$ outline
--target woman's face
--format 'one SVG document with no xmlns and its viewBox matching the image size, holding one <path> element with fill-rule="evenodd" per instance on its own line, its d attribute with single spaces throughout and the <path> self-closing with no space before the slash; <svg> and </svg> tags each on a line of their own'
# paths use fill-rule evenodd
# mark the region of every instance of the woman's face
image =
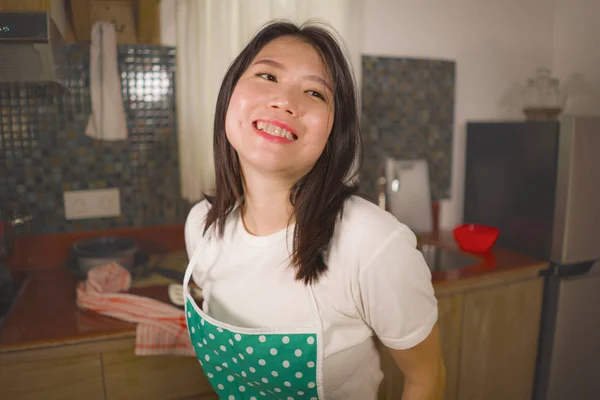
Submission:
<svg viewBox="0 0 600 400">
<path fill-rule="evenodd" d="M 227 138 L 238 154 L 244 174 L 266 174 L 296 181 L 310 171 L 322 153 L 331 131 L 334 117 L 334 106 L 333 83 L 319 54 L 310 44 L 291 36 L 285 36 L 273 40 L 263 47 L 240 78 L 232 94 L 225 122 Z"/>
</svg>

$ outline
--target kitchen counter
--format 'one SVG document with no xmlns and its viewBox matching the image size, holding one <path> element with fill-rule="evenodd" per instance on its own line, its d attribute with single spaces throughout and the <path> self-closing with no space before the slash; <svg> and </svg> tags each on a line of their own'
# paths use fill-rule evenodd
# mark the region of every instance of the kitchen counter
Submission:
<svg viewBox="0 0 600 400">
<path fill-rule="evenodd" d="M 62 267 L 44 269 L 36 269 L 28 271 L 28 276 L 21 288 L 18 298 L 0 328 L 0 353 L 12 351 L 51 346 L 83 341 L 89 341 L 128 336 L 135 337 L 135 324 L 128 323 L 80 309 L 75 305 L 75 289 L 78 279 Z M 502 281 L 521 279 L 525 276 L 537 276 L 540 270 L 546 267 L 547 263 L 507 249 L 495 247 L 487 255 L 477 255 L 479 262 L 470 267 L 452 270 L 431 272 L 436 295 L 451 293 L 465 288 L 498 283 Z M 133 281 L 130 293 L 146 296 L 169 303 L 167 285 L 173 281 L 163 277 L 151 276 Z M 175 250 L 169 253 L 156 254 L 151 257 L 150 264 L 181 271 L 185 268 L 187 257 L 183 250 Z M 451 250 L 460 251 L 455 243 L 451 232 L 440 232 L 419 236 L 419 242 L 425 244 L 432 244 Z"/>
<path fill-rule="evenodd" d="M 463 253 L 470 255 L 478 259 L 472 266 L 444 271 L 432 271 L 432 281 L 437 295 L 448 294 L 469 289 L 474 287 L 478 287 L 510 282 L 511 281 L 537 277 L 541 271 L 548 267 L 549 263 L 522 253 L 494 245 L 489 252 L 481 254 L 463 252 L 456 243 L 451 231 L 441 231 L 419 235 L 419 244 L 432 244 L 441 248 Z"/>
<path fill-rule="evenodd" d="M 16 301 L 0 327 L 0 352 L 57 345 L 72 342 L 95 340 L 124 336 L 135 336 L 136 325 L 94 313 L 90 311 L 79 309 L 75 303 L 78 278 L 63 268 L 55 268 L 29 271 L 20 289 Z M 170 304 L 168 293 L 168 284 L 175 282 L 161 276 L 151 275 L 141 279 L 133 280 L 129 293 L 152 298 Z M 158 264 L 166 268 L 180 271 L 186 266 L 179 261 L 187 258 L 184 252 L 177 252 L 170 254 L 151 257 L 149 264 Z"/>
</svg>

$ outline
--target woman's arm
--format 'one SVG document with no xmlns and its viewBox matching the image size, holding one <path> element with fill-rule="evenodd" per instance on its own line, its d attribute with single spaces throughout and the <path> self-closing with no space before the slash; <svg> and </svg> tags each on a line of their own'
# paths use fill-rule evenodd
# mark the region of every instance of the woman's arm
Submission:
<svg viewBox="0 0 600 400">
<path fill-rule="evenodd" d="M 428 337 L 414 347 L 404 350 L 397 350 L 388 348 L 397 365 L 404 374 L 404 384 L 402 400 L 442 400 L 444 397 L 445 385 L 446 381 L 445 368 L 441 351 L 438 326 L 436 323 Z"/>
</svg>

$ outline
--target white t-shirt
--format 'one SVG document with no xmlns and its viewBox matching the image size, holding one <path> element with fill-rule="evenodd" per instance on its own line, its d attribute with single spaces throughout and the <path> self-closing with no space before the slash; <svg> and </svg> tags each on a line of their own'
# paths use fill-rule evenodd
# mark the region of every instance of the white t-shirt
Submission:
<svg viewBox="0 0 600 400">
<path fill-rule="evenodd" d="M 421 254 L 416 248 L 416 236 L 392 215 L 360 197 L 352 197 L 345 202 L 343 217 L 337 224 L 326 261 L 329 269 L 312 287 L 323 327 L 324 351 L 323 375 L 326 398 L 334 400 L 374 400 L 382 377 L 379 356 L 374 345 L 373 334 L 385 345 L 394 349 L 409 349 L 427 338 L 437 319 L 437 303 L 431 282 L 431 274 Z M 206 312 L 214 318 L 232 325 L 249 328 L 276 327 L 317 327 L 309 290 L 303 283 L 295 280 L 295 270 L 289 266 L 289 256 L 292 246 L 293 226 L 268 236 L 253 236 L 246 231 L 240 217 L 239 209 L 235 209 L 227 219 L 223 238 L 219 242 L 219 262 L 207 271 L 207 264 L 199 261 L 196 265 L 192 276 L 195 282 L 202 284 L 206 299 L 204 306 Z M 199 243 L 205 239 L 202 235 L 209 204 L 203 200 L 192 209 L 186 222 L 185 235 L 187 250 L 190 258 Z"/>
</svg>

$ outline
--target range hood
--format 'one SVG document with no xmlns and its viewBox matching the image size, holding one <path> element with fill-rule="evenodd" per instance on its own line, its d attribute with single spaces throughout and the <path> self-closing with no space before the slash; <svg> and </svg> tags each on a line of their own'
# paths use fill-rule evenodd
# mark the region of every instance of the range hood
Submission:
<svg viewBox="0 0 600 400">
<path fill-rule="evenodd" d="M 62 85 L 66 83 L 67 72 L 65 56 L 66 52 L 65 42 L 49 12 L 0 12 L 0 82 L 39 83 L 37 84 L 55 82 Z"/>
</svg>

